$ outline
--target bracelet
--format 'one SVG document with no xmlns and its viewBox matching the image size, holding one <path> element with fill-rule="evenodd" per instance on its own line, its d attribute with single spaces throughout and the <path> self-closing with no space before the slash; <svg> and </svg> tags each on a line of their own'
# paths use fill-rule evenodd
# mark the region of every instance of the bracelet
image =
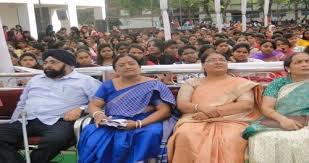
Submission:
<svg viewBox="0 0 309 163">
<path fill-rule="evenodd" d="M 138 121 L 135 121 L 135 127 L 137 130 L 138 126 Z"/>
<path fill-rule="evenodd" d="M 199 104 L 195 104 L 194 107 L 194 113 L 198 112 L 198 108 Z"/>
<path fill-rule="evenodd" d="M 142 121 L 140 120 L 136 121 L 139 123 L 139 128 L 142 128 Z"/>
<path fill-rule="evenodd" d="M 92 115 L 92 116 L 94 119 L 96 115 L 100 114 L 104 114 L 104 112 L 100 110 L 101 111 L 95 111 Z"/>
</svg>

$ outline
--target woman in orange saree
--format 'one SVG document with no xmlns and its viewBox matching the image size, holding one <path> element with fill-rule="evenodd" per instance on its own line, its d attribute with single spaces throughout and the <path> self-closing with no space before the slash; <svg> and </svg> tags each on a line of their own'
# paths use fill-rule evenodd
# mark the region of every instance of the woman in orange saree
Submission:
<svg viewBox="0 0 309 163">
<path fill-rule="evenodd" d="M 221 54 L 215 53 L 202 56 L 201 60 L 204 71 L 207 75 L 205 78 L 188 80 L 181 88 L 178 94 L 177 101 L 178 108 L 183 114 L 179 121 L 177 122 L 174 133 L 170 138 L 168 142 L 168 161 L 173 163 L 243 163 L 247 141 L 241 137 L 243 130 L 247 127 L 249 122 L 255 120 L 260 115 L 256 108 L 261 96 L 258 84 L 242 78 L 232 77 L 227 74 L 227 61 Z"/>
</svg>

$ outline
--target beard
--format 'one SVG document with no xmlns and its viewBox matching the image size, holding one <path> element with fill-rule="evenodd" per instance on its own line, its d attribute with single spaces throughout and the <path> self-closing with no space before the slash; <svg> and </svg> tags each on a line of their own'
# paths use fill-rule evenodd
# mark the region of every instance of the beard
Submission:
<svg viewBox="0 0 309 163">
<path fill-rule="evenodd" d="M 53 79 L 58 78 L 65 76 L 65 65 L 64 65 L 59 69 L 61 70 L 48 69 L 44 69 L 44 72 L 46 76 Z"/>
</svg>

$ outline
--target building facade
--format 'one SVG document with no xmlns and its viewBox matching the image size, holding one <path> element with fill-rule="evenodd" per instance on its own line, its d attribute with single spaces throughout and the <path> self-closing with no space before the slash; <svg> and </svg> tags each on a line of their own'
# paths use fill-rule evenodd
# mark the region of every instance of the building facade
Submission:
<svg viewBox="0 0 309 163">
<path fill-rule="evenodd" d="M 104 20 L 106 17 L 105 0 L 0 0 L 0 17 L 3 25 L 5 25 L 11 28 L 18 24 L 22 26 L 24 30 L 28 30 L 34 38 L 38 38 L 38 33 L 45 31 L 47 25 L 52 24 L 54 31 L 58 31 L 62 27 L 68 28 L 74 26 L 79 26 L 78 18 L 77 13 L 79 9 L 93 8 L 95 20 Z"/>
</svg>

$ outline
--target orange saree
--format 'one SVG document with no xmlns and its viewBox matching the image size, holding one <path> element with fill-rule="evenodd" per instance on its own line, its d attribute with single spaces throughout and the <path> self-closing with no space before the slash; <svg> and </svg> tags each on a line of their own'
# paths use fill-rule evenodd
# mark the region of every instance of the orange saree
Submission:
<svg viewBox="0 0 309 163">
<path fill-rule="evenodd" d="M 261 92 L 258 84 L 242 78 L 231 77 L 213 84 L 201 85 L 201 79 L 192 79 L 185 83 L 180 90 L 178 96 L 179 100 L 183 100 L 204 106 L 218 106 L 234 102 L 238 100 L 248 100 L 254 102 L 255 100 L 255 106 L 251 110 L 231 115 L 204 120 L 196 120 L 192 119 L 192 113 L 184 114 L 177 123 L 173 134 L 168 141 L 168 160 L 172 163 L 243 163 L 245 151 L 247 145 L 247 141 L 241 137 L 243 130 L 247 127 L 249 122 L 258 118 L 260 114 L 256 108 L 261 98 Z"/>
</svg>

